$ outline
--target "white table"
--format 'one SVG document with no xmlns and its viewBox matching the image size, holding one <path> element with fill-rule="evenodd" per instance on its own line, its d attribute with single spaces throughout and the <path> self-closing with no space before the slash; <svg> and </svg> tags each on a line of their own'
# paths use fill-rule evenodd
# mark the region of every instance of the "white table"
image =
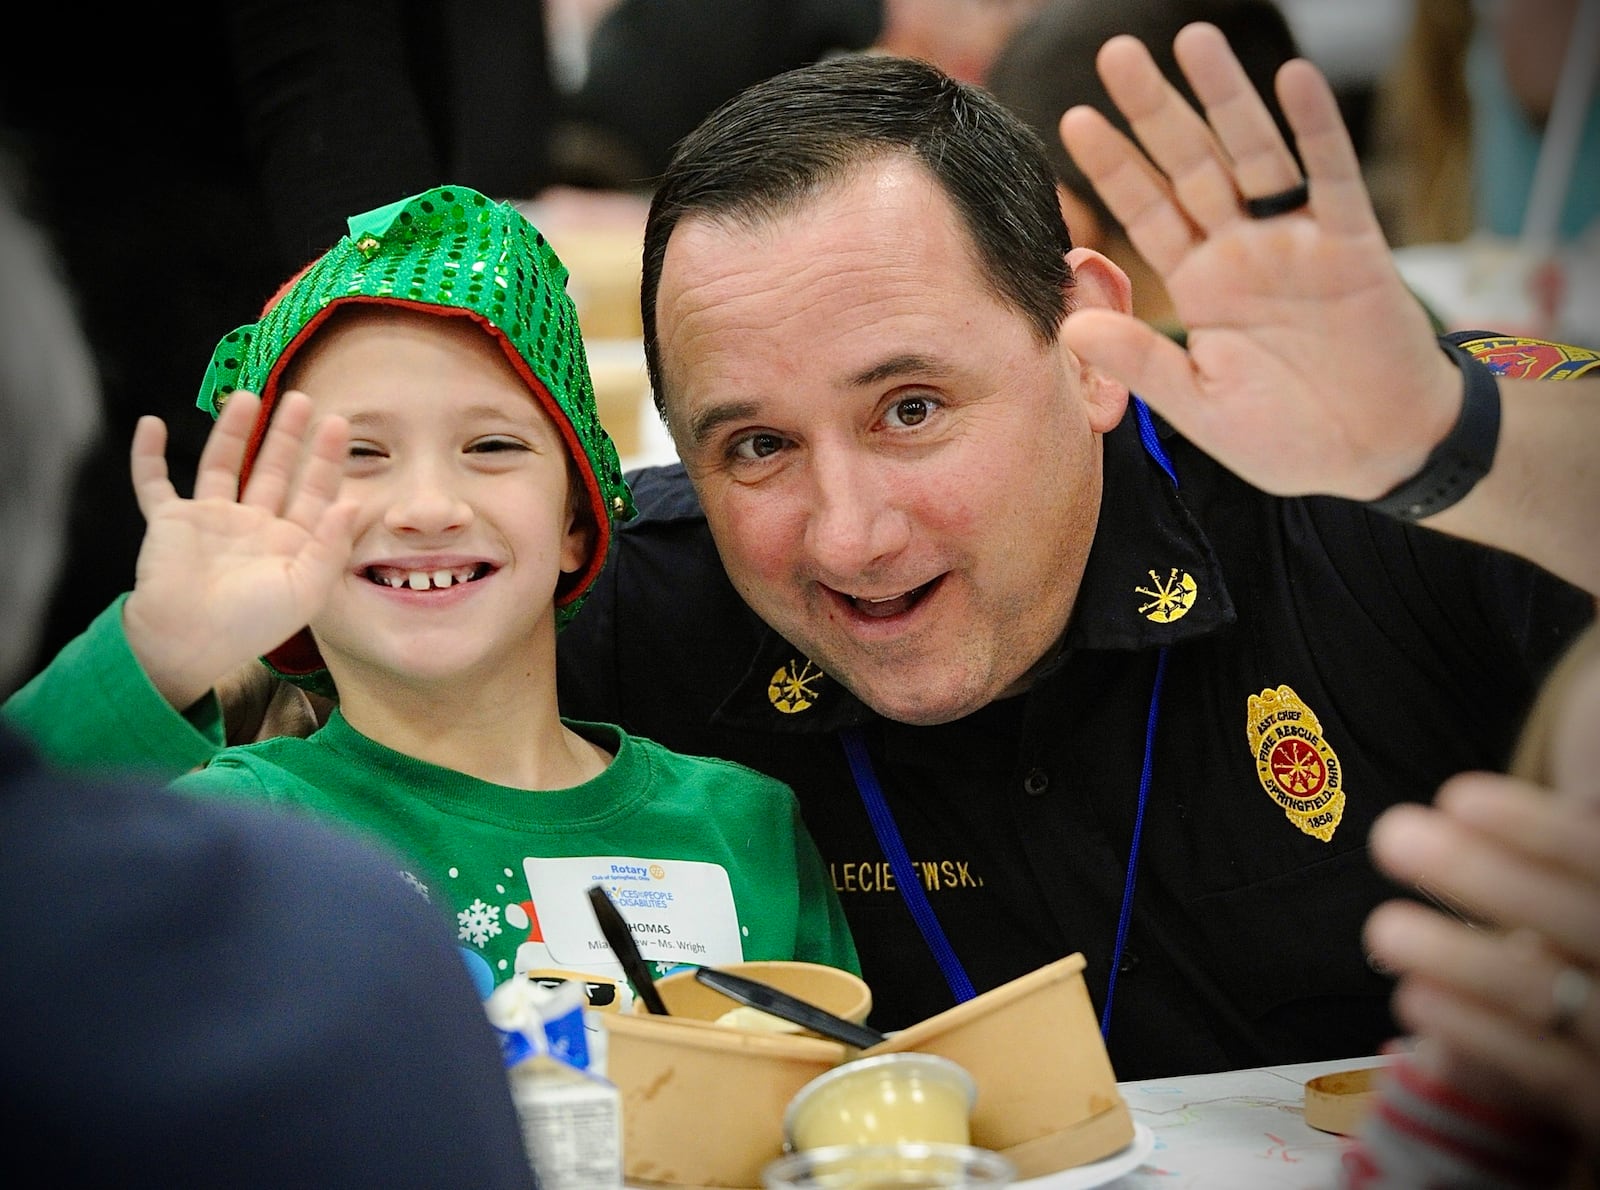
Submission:
<svg viewBox="0 0 1600 1190">
<path fill-rule="evenodd" d="M 1359 1058 L 1122 1083 L 1118 1084 L 1135 1120 L 1148 1126 L 1155 1134 L 1156 1147 L 1141 1167 L 1105 1185 L 1116 1190 L 1213 1190 L 1329 1190 L 1337 1184 L 1340 1154 L 1349 1142 L 1344 1138 L 1310 1128 L 1303 1120 L 1304 1083 L 1319 1074 L 1384 1063 L 1384 1058 Z"/>
</svg>

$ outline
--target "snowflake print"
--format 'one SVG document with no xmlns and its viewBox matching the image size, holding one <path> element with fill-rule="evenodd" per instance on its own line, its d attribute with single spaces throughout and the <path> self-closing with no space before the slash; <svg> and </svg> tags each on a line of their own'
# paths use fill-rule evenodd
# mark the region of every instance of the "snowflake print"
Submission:
<svg viewBox="0 0 1600 1190">
<path fill-rule="evenodd" d="M 400 871 L 400 877 L 426 900 L 431 902 L 431 895 L 426 884 L 414 874 L 408 871 Z"/>
<path fill-rule="evenodd" d="M 458 939 L 471 942 L 481 949 L 489 939 L 500 934 L 502 930 L 499 920 L 500 908 L 477 899 L 465 910 L 457 914 L 459 926 Z"/>
</svg>

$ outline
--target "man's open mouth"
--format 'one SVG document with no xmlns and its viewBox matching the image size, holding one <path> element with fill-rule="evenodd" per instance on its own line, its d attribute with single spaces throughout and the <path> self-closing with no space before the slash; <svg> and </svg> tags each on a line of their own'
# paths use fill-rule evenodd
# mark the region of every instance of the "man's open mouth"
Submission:
<svg viewBox="0 0 1600 1190">
<path fill-rule="evenodd" d="M 937 579 L 900 594 L 876 599 L 850 596 L 841 594 L 859 614 L 873 619 L 889 618 L 907 611 L 917 605 L 937 583 Z"/>
</svg>

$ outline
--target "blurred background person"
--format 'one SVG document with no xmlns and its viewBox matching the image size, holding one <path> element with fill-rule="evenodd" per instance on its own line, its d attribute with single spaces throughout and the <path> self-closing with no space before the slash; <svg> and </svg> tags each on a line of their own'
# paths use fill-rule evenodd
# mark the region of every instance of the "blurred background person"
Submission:
<svg viewBox="0 0 1600 1190">
<path fill-rule="evenodd" d="M 232 146 L 263 195 L 277 250 L 275 284 L 330 247 L 347 230 L 338 212 L 364 211 L 450 181 L 498 198 L 529 198 L 559 180 L 549 146 L 559 113 L 548 34 L 547 0 L 231 0 L 223 8 L 227 63 L 235 82 L 218 81 L 238 111 Z M 238 321 L 252 321 L 270 290 Z"/>
<path fill-rule="evenodd" d="M 1394 245 L 1457 241 L 1470 234 L 1476 217 L 1470 177 L 1473 167 L 1470 121 L 1462 117 L 1472 109 L 1463 63 L 1475 29 L 1472 0 L 1412 0 L 1410 21 L 1395 59 L 1381 80 L 1373 111 L 1367 173 L 1387 239 Z"/>
<path fill-rule="evenodd" d="M 1327 76 L 1359 156 L 1364 160 L 1369 156 L 1374 112 L 1383 81 L 1399 57 L 1416 0 L 1343 0 L 1331 4 L 1324 0 L 1276 0 L 1301 50 Z"/>
<path fill-rule="evenodd" d="M 1600 92 L 1594 70 L 1600 39 L 1595 0 L 1478 0 L 1476 20 L 1466 59 L 1467 86 L 1472 99 L 1473 183 L 1477 226 L 1502 237 L 1520 235 L 1529 216 L 1540 156 L 1556 113 L 1559 89 L 1570 81 L 1562 73 L 1570 52 L 1587 50 L 1587 77 L 1570 79 L 1577 127 L 1572 133 L 1570 173 L 1551 213 L 1554 236 L 1561 241 L 1575 241 L 1592 233 L 1600 216 Z"/>
<path fill-rule="evenodd" d="M 1414 0 L 1403 50 L 1383 80 L 1374 113 L 1370 169 L 1389 239 L 1406 278 L 1453 330 L 1480 326 L 1600 348 L 1600 42 L 1600 0 Z"/>
<path fill-rule="evenodd" d="M 995 58 L 1017 29 L 1043 6 L 1043 0 L 882 0 L 883 25 L 873 47 L 876 51 L 929 61 L 960 81 L 982 85 L 986 80 Z"/>
<path fill-rule="evenodd" d="M 54 253 L 42 230 L 21 215 L 16 200 L 22 182 L 14 163 L 0 153 L 0 335 L 0 443 L 6 447 L 0 477 L 6 485 L 6 499 L 0 506 L 0 535 L 15 563 L 5 605 L 5 631 L 0 634 L 0 678 L 11 679 L 24 673 L 32 661 L 53 583 L 62 565 L 65 515 L 73 472 L 101 431 L 97 374 L 78 323 L 78 313 Z M 11 683 L 0 680 L 0 697 L 11 692 Z M 20 400 L 18 393 L 39 395 Z"/>
<path fill-rule="evenodd" d="M 1393 180 L 1388 188 L 1386 232 L 1395 245 L 1459 241 L 1478 231 L 1509 238 L 1521 235 L 1542 148 L 1569 50 L 1574 48 L 1579 10 L 1593 0 L 1412 0 L 1410 22 L 1401 52 L 1383 78 L 1374 112 L 1374 156 Z M 1573 83 L 1587 93 L 1574 101 L 1577 116 L 1570 146 L 1570 172 L 1558 206 L 1552 212 L 1555 237 L 1568 242 L 1584 238 L 1600 216 L 1600 95 L 1591 78 Z"/>
<path fill-rule="evenodd" d="M 553 141 L 558 170 L 570 179 L 603 188 L 651 190 L 678 141 L 716 108 L 747 86 L 789 69 L 838 54 L 870 51 L 924 59 L 964 82 L 983 82 L 999 49 L 1044 0 L 547 0 L 553 10 L 561 10 L 564 99 L 564 116 Z"/>
<path fill-rule="evenodd" d="M 563 51 L 568 60 L 562 122 L 554 134 L 553 151 L 563 176 L 587 186 L 651 192 L 677 141 L 720 104 L 752 83 L 832 54 L 865 49 L 882 28 L 882 5 L 896 0 L 546 0 L 552 6 L 587 10 L 568 18 L 569 27 L 587 19 L 592 29 L 584 45 L 570 32 Z"/>
<path fill-rule="evenodd" d="M 1340 1186 L 1353 1190 L 1408 1190 L 1419 1185 L 1592 1190 L 1600 1162 L 1600 731 L 1600 628 L 1592 625 L 1563 653 L 1535 700 L 1505 775 L 1467 772 L 1448 781 L 1431 806 L 1396 806 L 1377 819 L 1372 834 L 1374 859 L 1394 879 L 1429 890 L 1440 903 L 1459 908 L 1466 920 L 1412 901 L 1381 905 L 1367 920 L 1365 938 L 1376 960 L 1400 975 L 1395 1001 L 1398 1018 L 1414 1033 L 1413 1045 L 1383 1074 L 1377 1106 L 1366 1114 L 1356 1146 L 1345 1157 Z"/>
</svg>

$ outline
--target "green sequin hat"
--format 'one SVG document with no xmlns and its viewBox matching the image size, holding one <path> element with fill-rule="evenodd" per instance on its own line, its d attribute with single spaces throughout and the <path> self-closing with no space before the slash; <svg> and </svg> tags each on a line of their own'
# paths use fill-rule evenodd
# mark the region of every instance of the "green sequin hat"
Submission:
<svg viewBox="0 0 1600 1190">
<path fill-rule="evenodd" d="M 568 272 L 542 234 L 515 209 L 463 186 L 443 186 L 349 219 L 349 234 L 288 282 L 268 304 L 257 323 L 239 328 L 218 343 L 196 403 L 214 417 L 237 388 L 258 393 L 263 404 L 246 453 L 243 481 L 263 439 L 286 364 L 338 304 L 365 302 L 471 317 L 499 342 L 506 356 L 558 428 L 580 473 L 597 532 L 594 549 L 584 569 L 565 578 L 557 593 L 558 624 L 564 625 L 577 610 L 607 557 L 614 522 L 631 518 L 636 513 L 615 448 L 600 421 L 575 307 L 565 288 Z M 281 676 L 323 693 L 332 689 L 310 632 L 304 630 L 264 658 Z"/>
</svg>

